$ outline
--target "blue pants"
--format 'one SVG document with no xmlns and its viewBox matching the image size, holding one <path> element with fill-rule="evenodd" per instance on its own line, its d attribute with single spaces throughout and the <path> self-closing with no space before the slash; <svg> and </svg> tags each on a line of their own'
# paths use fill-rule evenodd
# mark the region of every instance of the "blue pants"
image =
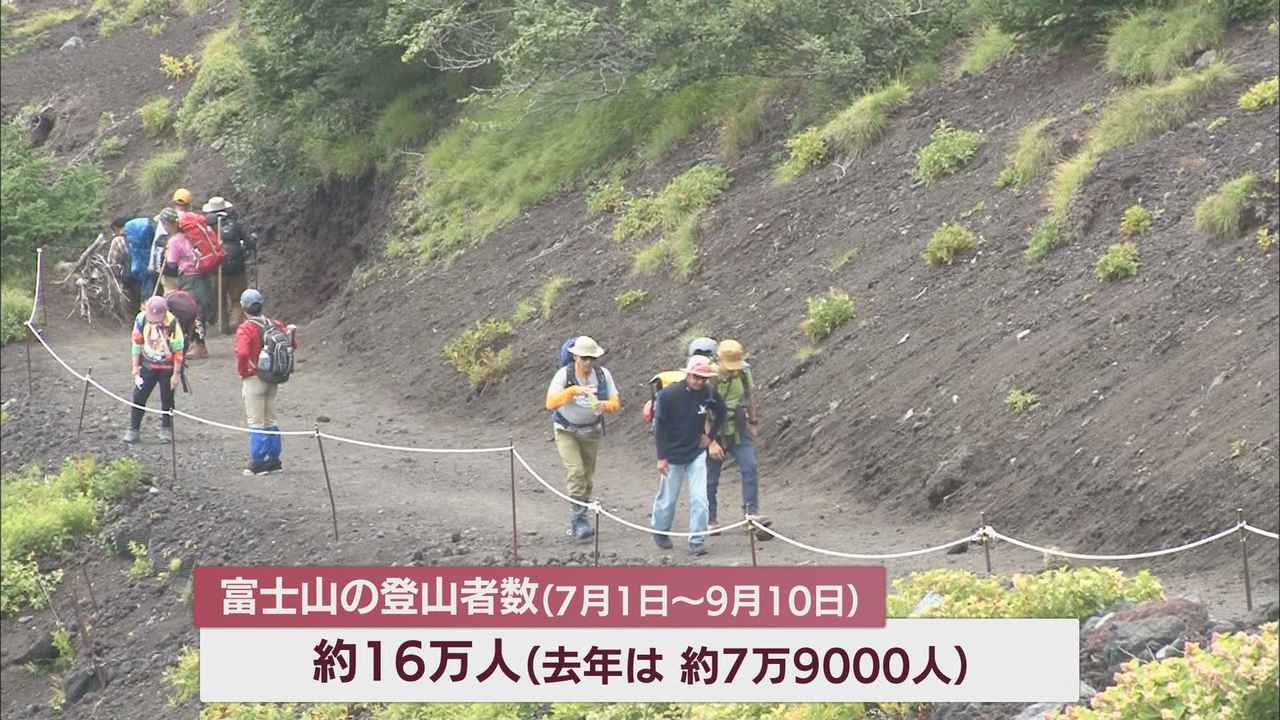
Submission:
<svg viewBox="0 0 1280 720">
<path fill-rule="evenodd" d="M 251 460 L 261 463 L 269 459 L 279 459 L 282 451 L 282 435 L 272 434 L 250 431 L 249 436 Z M 273 425 L 263 429 L 278 431 L 278 426 Z"/>
<path fill-rule="evenodd" d="M 726 448 L 726 452 L 733 456 L 741 470 L 742 482 L 743 512 L 750 514 L 759 513 L 757 461 L 755 448 L 750 438 L 742 435 L 736 444 Z M 710 518 L 717 519 L 717 496 L 723 461 L 707 457 L 707 495 Z"/>
<path fill-rule="evenodd" d="M 708 522 L 707 490 L 707 457 L 705 451 L 701 451 L 691 463 L 680 465 L 670 464 L 667 473 L 660 478 L 658 490 L 654 500 L 651 522 L 651 527 L 658 530 L 669 531 L 672 526 L 682 486 L 687 482 L 689 486 L 690 504 L 689 532 L 697 533 L 706 531 Z M 693 548 L 700 547 L 705 539 L 705 534 L 689 538 L 689 546 Z"/>
</svg>

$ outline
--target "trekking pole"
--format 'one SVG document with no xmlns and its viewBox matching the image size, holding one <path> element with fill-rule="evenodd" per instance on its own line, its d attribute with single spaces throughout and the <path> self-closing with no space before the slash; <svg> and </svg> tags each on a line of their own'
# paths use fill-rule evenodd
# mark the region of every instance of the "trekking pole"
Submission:
<svg viewBox="0 0 1280 720">
<path fill-rule="evenodd" d="M 746 529 L 749 539 L 752 563 L 753 567 L 758 567 L 757 549 L 755 530 L 755 520 L 748 515 Z"/>
<path fill-rule="evenodd" d="M 217 294 L 216 322 L 219 328 L 220 334 L 223 334 L 222 327 L 222 311 L 224 298 L 223 293 L 223 269 L 221 263 L 218 267 Z M 221 226 L 223 217 L 219 213 L 216 223 L 216 230 L 219 247 L 222 245 Z"/>
<path fill-rule="evenodd" d="M 513 564 L 519 565 L 518 544 L 517 515 L 516 496 L 515 469 L 515 455 L 513 434 L 509 434 L 509 458 L 510 476 L 511 511 L 512 529 L 512 548 Z"/>
<path fill-rule="evenodd" d="M 87 402 L 87 396 L 90 383 L 90 377 L 93 369 L 91 365 L 87 370 L 85 374 L 82 398 L 82 402 L 77 431 L 77 442 L 81 437 L 83 423 Z"/>
<path fill-rule="evenodd" d="M 319 431 L 318 424 L 314 424 L 314 435 L 317 442 L 330 503 L 332 522 L 334 533 L 334 539 L 337 540 L 339 536 L 337 519 L 336 514 L 336 506 L 333 495 L 331 482 L 321 436 Z"/>
<path fill-rule="evenodd" d="M 1244 527 L 1243 508 L 1237 508 L 1237 522 L 1239 526 L 1239 538 L 1243 570 L 1243 577 L 1245 589 L 1246 601 L 1246 606 L 1247 610 L 1252 611 L 1253 607 L 1247 548 L 1247 535 Z"/>
<path fill-rule="evenodd" d="M 171 443 L 172 475 L 171 490 L 175 489 L 178 477 L 177 473 L 176 442 L 176 413 L 172 408 L 169 412 L 171 422 L 170 431 Z"/>
<path fill-rule="evenodd" d="M 992 568 L 990 552 L 990 538 L 984 534 L 981 540 L 983 546 L 985 559 L 985 566 L 987 575 L 992 574 Z M 987 527 L 985 519 L 985 511 L 980 513 L 980 530 Z"/>
</svg>

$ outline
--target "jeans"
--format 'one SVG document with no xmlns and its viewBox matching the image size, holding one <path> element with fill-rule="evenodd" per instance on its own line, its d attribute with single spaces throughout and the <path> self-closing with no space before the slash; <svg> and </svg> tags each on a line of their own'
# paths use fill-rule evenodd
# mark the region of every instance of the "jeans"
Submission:
<svg viewBox="0 0 1280 720">
<path fill-rule="evenodd" d="M 159 369 L 150 367 L 143 363 L 140 369 L 141 387 L 135 385 L 132 400 L 135 406 L 145 406 L 154 388 L 159 385 L 161 397 L 161 409 L 167 412 L 174 408 L 174 392 L 170 385 L 173 367 Z M 139 430 L 145 411 L 138 407 L 132 407 L 129 427 L 134 430 Z M 161 428 L 170 428 L 172 423 L 172 417 L 166 414 L 160 417 Z"/>
<path fill-rule="evenodd" d="M 742 485 L 743 509 L 746 514 L 758 514 L 758 481 L 756 452 L 752 440 L 744 435 L 731 447 L 726 447 L 726 453 L 732 455 L 740 468 L 742 477 Z M 707 494 L 710 517 L 717 518 L 717 493 L 724 460 L 719 461 L 708 457 L 707 466 Z"/>
<path fill-rule="evenodd" d="M 654 500 L 651 522 L 652 529 L 667 531 L 671 529 L 682 486 L 687 482 L 689 486 L 690 504 L 689 532 L 696 533 L 706 532 L 708 523 L 707 490 L 707 457 L 704 450 L 691 463 L 680 465 L 670 464 L 667 472 L 660 479 L 657 493 Z M 689 539 L 689 547 L 694 548 L 700 547 L 705 539 L 705 535 L 695 535 Z"/>
</svg>

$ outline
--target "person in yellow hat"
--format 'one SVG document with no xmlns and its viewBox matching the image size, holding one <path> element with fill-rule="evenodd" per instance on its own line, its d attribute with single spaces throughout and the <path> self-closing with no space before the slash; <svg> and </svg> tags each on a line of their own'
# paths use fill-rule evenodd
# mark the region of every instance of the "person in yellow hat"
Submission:
<svg viewBox="0 0 1280 720">
<path fill-rule="evenodd" d="M 555 442 L 565 470 L 569 496 L 578 502 L 572 503 L 568 534 L 578 539 L 588 539 L 594 534 L 584 504 L 590 501 L 593 489 L 593 478 L 600 440 L 603 435 L 603 414 L 616 412 L 620 407 L 620 396 L 612 375 L 597 362 L 604 351 L 594 339 L 588 336 L 578 336 L 567 347 L 571 361 L 559 368 L 552 378 L 546 394 L 545 406 L 552 414 Z"/>
<path fill-rule="evenodd" d="M 745 514 L 758 515 L 759 510 L 757 457 L 754 442 L 758 432 L 759 416 L 753 392 L 753 380 L 750 368 L 746 361 L 747 354 L 741 343 L 731 338 L 719 343 L 717 350 L 717 373 L 712 382 L 724 402 L 727 413 L 726 421 L 720 424 L 716 440 L 725 453 L 734 458 L 741 472 L 743 510 Z M 712 530 L 718 529 L 717 506 L 717 494 L 724 460 L 723 455 L 719 458 L 709 457 L 707 467 L 707 491 L 709 526 Z M 772 535 L 757 533 L 761 539 L 771 539 Z M 768 520 L 757 520 L 762 524 L 768 525 Z"/>
</svg>

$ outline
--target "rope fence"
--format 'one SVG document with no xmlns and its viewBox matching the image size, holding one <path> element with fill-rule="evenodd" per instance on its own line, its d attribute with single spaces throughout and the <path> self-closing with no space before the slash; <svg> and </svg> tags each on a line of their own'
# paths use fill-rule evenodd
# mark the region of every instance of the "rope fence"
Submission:
<svg viewBox="0 0 1280 720">
<path fill-rule="evenodd" d="M 29 318 L 25 323 L 27 331 L 27 360 L 29 395 L 34 398 L 30 353 L 31 338 L 35 339 L 56 362 L 73 377 L 85 383 L 85 397 L 89 386 L 120 403 L 150 413 L 169 417 L 172 421 L 179 417 L 200 424 L 234 432 L 315 438 L 318 447 L 331 507 L 335 540 L 338 535 L 337 515 L 323 440 L 390 452 L 437 454 L 508 454 L 510 458 L 512 513 L 512 556 L 519 562 L 515 470 L 517 464 L 540 485 L 562 500 L 592 512 L 596 519 L 595 563 L 599 563 L 599 518 L 603 516 L 631 530 L 671 538 L 691 538 L 721 534 L 743 527 L 750 541 L 752 564 L 757 564 L 755 539 L 774 539 L 807 552 L 837 558 L 868 561 L 897 560 L 948 551 L 958 546 L 982 544 L 986 557 L 986 571 L 991 574 L 990 548 L 998 541 L 1047 556 L 1086 561 L 1117 562 L 1156 558 L 1193 550 L 1237 534 L 1241 549 L 1247 608 L 1252 609 L 1246 538 L 1248 533 L 1279 542 L 1280 534 L 1253 526 L 1243 519 L 1243 510 L 1237 510 L 1237 523 L 1203 538 L 1174 547 L 1124 554 L 1096 554 L 1072 552 L 1039 545 L 1004 534 L 987 523 L 984 513 L 976 530 L 970 534 L 938 545 L 913 550 L 885 553 L 855 553 L 819 547 L 785 535 L 762 521 L 762 516 L 747 514 L 742 520 L 711 530 L 688 532 L 661 530 L 633 522 L 605 508 L 599 499 L 585 501 L 571 497 L 541 476 L 510 441 L 507 445 L 478 448 L 429 448 L 383 444 L 321 432 L 317 426 L 311 430 L 269 430 L 226 424 L 175 409 L 167 411 L 138 405 L 105 387 L 88 372 L 83 374 L 77 371 L 53 349 L 35 326 L 36 311 L 43 304 L 42 285 L 43 249 L 37 249 L 36 295 Z M 177 482 L 177 440 L 171 433 L 173 484 Z M 83 424 L 84 404 L 82 400 L 81 419 Z"/>
</svg>

